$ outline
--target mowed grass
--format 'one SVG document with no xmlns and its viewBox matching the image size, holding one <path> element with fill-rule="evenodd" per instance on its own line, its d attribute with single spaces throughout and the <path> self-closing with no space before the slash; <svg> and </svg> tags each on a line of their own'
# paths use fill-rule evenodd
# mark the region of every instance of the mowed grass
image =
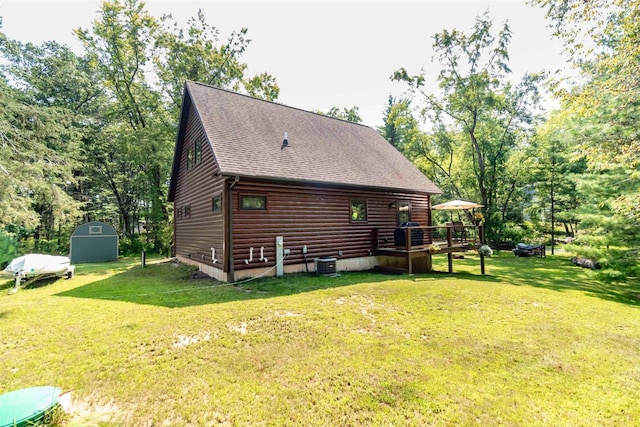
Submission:
<svg viewBox="0 0 640 427">
<path fill-rule="evenodd" d="M 78 265 L 75 279 L 62 279 L 8 296 L 3 288 L 0 294 L 0 392 L 38 385 L 53 385 L 72 391 L 74 407 L 68 426 L 302 425 L 307 426 L 422 425 L 640 425 L 640 283 L 605 285 L 594 281 L 592 271 L 573 266 L 567 257 L 519 258 L 504 254 L 487 259 L 487 276 L 479 276 L 479 260 L 472 255 L 454 262 L 455 274 L 389 276 L 370 273 L 341 273 L 339 277 L 317 277 L 305 274 L 257 280 L 234 286 L 192 277 L 193 269 L 160 260 L 141 269 L 137 260 L 105 264 Z M 446 257 L 436 256 L 436 268 L 446 271 Z"/>
</svg>

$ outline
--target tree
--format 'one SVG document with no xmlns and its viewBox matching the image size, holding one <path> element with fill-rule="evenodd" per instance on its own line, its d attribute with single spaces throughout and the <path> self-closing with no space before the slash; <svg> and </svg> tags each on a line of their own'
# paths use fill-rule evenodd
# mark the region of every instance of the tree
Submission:
<svg viewBox="0 0 640 427">
<path fill-rule="evenodd" d="M 0 110 L 0 139 L 3 150 L 0 179 L 5 190 L 0 197 L 1 214 L 0 224 L 4 229 L 9 226 L 18 237 L 33 237 L 33 246 L 26 249 L 39 250 L 42 240 L 52 243 L 46 249 L 53 251 L 62 250 L 62 233 L 67 235 L 80 215 L 81 203 L 73 199 L 73 191 L 78 182 L 77 173 L 80 163 L 80 141 L 84 134 L 80 111 L 93 96 L 92 90 L 81 86 L 88 81 L 83 78 L 82 61 L 67 48 L 52 42 L 39 46 L 11 41 L 0 35 L 0 51 L 6 61 L 2 68 L 10 77 L 13 85 L 18 86 L 21 90 L 11 87 L 5 78 L 0 79 L 0 88 L 2 103 Z"/>
<path fill-rule="evenodd" d="M 55 230 L 73 223 L 79 215 L 79 205 L 67 191 L 75 180 L 73 171 L 77 161 L 77 154 L 74 148 L 75 130 L 71 124 L 72 119 L 66 110 L 40 107 L 27 105 L 18 92 L 11 89 L 3 79 L 0 83 L 2 103 L 0 110 L 0 144 L 4 156 L 0 163 L 0 184 L 4 190 L 0 196 L 0 225 L 4 228 L 10 225 L 15 233 L 23 236 L 33 235 L 37 250 L 40 238 L 53 239 Z"/>
<path fill-rule="evenodd" d="M 562 121 L 555 123 L 555 130 L 571 136 L 576 157 L 584 156 L 589 169 L 579 181 L 578 188 L 589 196 L 580 208 L 581 241 L 584 246 L 581 250 L 601 258 L 604 266 L 609 266 L 611 275 L 640 274 L 638 267 L 640 250 L 637 243 L 640 236 L 636 226 L 640 217 L 640 138 L 637 125 L 640 115 L 640 64 L 637 59 L 640 52 L 640 2 L 636 0 L 595 1 L 583 2 L 568 0 L 557 2 L 538 0 L 533 3 L 546 9 L 559 37 L 563 39 L 578 77 L 558 83 L 556 93 L 561 100 Z M 587 31 L 578 32 L 581 27 Z"/>
<path fill-rule="evenodd" d="M 206 23 L 201 11 L 189 21 L 186 30 L 179 28 L 168 15 L 159 20 L 150 15 L 142 2 L 135 0 L 114 0 L 103 2 L 97 19 L 90 30 L 80 29 L 75 31 L 97 69 L 100 85 L 108 96 L 94 122 L 97 130 L 86 142 L 85 149 L 95 175 L 94 183 L 104 182 L 117 206 L 124 234 L 135 241 L 138 220 L 145 219 L 148 240 L 163 252 L 169 245 L 171 232 L 169 211 L 166 196 L 184 81 L 188 79 L 236 90 L 243 89 L 250 94 L 275 100 L 279 90 L 274 78 L 264 72 L 255 76 L 246 76 L 247 65 L 241 62 L 241 56 L 250 41 L 245 38 L 246 29 L 233 33 L 226 43 L 220 43 L 217 30 Z"/>
<path fill-rule="evenodd" d="M 403 67 L 393 74 L 392 79 L 406 82 L 423 103 L 422 116 L 432 130 L 429 138 L 423 139 L 424 160 L 432 163 L 438 173 L 447 175 L 452 191 L 467 189 L 467 194 L 478 198 L 485 207 L 485 223 L 488 238 L 499 241 L 500 213 L 508 211 L 510 195 L 517 187 L 517 178 L 509 175 L 507 164 L 512 152 L 528 138 L 532 132 L 539 95 L 538 86 L 544 76 L 540 74 L 525 76 L 515 88 L 508 80 L 508 46 L 511 36 L 511 31 L 506 23 L 496 35 L 492 34 L 492 23 L 487 14 L 477 18 L 472 32 L 468 35 L 455 29 L 451 31 L 445 30 L 434 37 L 435 56 L 441 68 L 431 89 L 427 86 L 428 78 L 424 71 L 416 75 L 410 75 Z M 473 182 L 468 181 L 470 171 Z"/>
<path fill-rule="evenodd" d="M 407 98 L 396 100 L 390 95 L 383 120 L 385 124 L 378 129 L 380 133 L 384 137 L 410 160 L 445 193 L 445 197 L 462 198 L 462 192 L 454 178 L 455 168 L 454 150 L 451 142 L 455 140 L 455 135 L 450 134 L 443 126 L 429 134 L 421 130 L 419 121 L 416 117 L 411 105 L 411 99 Z"/>
<path fill-rule="evenodd" d="M 117 203 L 121 223 L 126 236 L 133 240 L 137 218 L 137 211 L 143 200 L 149 200 L 152 214 L 153 231 L 169 220 L 165 202 L 165 183 L 170 155 L 166 140 L 155 138 L 155 127 L 164 125 L 162 107 L 159 97 L 147 81 L 145 69 L 150 63 L 151 52 L 158 28 L 158 22 L 144 8 L 144 4 L 135 0 L 117 1 L 103 1 L 98 20 L 94 21 L 92 31 L 80 29 L 75 31 L 92 61 L 97 65 L 98 84 L 104 88 L 109 99 L 100 113 L 104 118 L 99 126 L 101 132 L 87 141 L 87 151 L 91 153 L 94 169 L 106 183 Z M 141 186 L 141 177 L 145 178 L 146 185 Z M 118 136 L 104 139 L 103 135 Z"/>
<path fill-rule="evenodd" d="M 387 107 L 384 112 L 383 125 L 378 128 L 379 133 L 391 144 L 406 155 L 405 151 L 409 146 L 414 145 L 414 140 L 423 133 L 419 128 L 419 123 L 415 118 L 411 106 L 411 100 L 406 98 L 398 99 L 389 94 Z"/>
<path fill-rule="evenodd" d="M 563 108 L 571 120 L 580 120 L 578 128 L 581 133 L 580 148 L 584 151 L 591 167 L 606 168 L 613 164 L 622 164 L 636 170 L 640 164 L 640 140 L 635 125 L 640 115 L 637 107 L 640 103 L 640 64 L 637 59 L 640 52 L 640 2 L 636 0 L 595 1 L 583 2 L 572 0 L 557 2 L 539 0 L 534 2 L 547 9 L 547 16 L 554 20 L 557 36 L 562 38 L 568 51 L 573 54 L 572 62 L 581 79 L 567 90 L 560 86 L 557 94 L 564 103 Z M 588 28 L 581 38 L 578 33 L 580 28 Z"/>
<path fill-rule="evenodd" d="M 360 123 L 363 121 L 359 115 L 359 108 L 355 106 L 351 108 L 345 108 L 347 107 L 341 108 L 333 106 L 328 112 L 324 113 L 318 110 L 317 113 L 328 116 L 348 121 L 354 123 Z"/>
<path fill-rule="evenodd" d="M 557 124 L 565 119 L 561 112 L 553 112 L 545 123 L 539 126 L 527 152 L 527 165 L 531 172 L 530 183 L 535 192 L 533 207 L 548 213 L 548 227 L 543 227 L 550 231 L 553 254 L 556 234 L 556 224 L 562 224 L 565 236 L 571 238 L 575 237 L 578 220 L 576 214 L 579 207 L 589 196 L 578 192 L 578 186 L 579 176 L 585 173 L 586 165 L 584 157 L 578 158 L 572 158 L 573 141 L 571 135 L 558 129 Z"/>
<path fill-rule="evenodd" d="M 207 23 L 202 10 L 198 10 L 197 16 L 187 21 L 187 29 L 180 28 L 170 15 L 162 16 L 161 21 L 164 26 L 156 39 L 153 60 L 163 94 L 170 99 L 172 105 L 177 111 L 180 107 L 184 82 L 190 80 L 237 91 L 246 91 L 249 95 L 272 101 L 278 98 L 279 89 L 273 77 L 266 73 L 250 76 L 246 76 L 247 64 L 241 62 L 241 57 L 251 41 L 246 38 L 248 30 L 244 28 L 237 32 L 233 32 L 224 43 L 220 42 L 219 30 Z"/>
</svg>

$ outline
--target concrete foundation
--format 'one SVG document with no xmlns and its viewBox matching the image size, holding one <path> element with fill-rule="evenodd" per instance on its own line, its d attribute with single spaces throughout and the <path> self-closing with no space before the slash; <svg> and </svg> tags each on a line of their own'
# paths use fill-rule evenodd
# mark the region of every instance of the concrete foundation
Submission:
<svg viewBox="0 0 640 427">
<path fill-rule="evenodd" d="M 379 259 L 375 256 L 341 259 L 337 259 L 337 272 L 346 271 L 363 271 L 370 270 L 379 264 Z M 228 280 L 228 274 L 221 269 L 198 261 L 193 259 L 181 256 L 176 256 L 177 260 L 185 264 L 196 266 L 200 271 L 217 280 L 227 282 Z M 259 276 L 263 277 L 276 276 L 276 270 L 275 266 L 261 266 L 256 262 L 254 268 L 238 269 L 234 271 L 235 281 L 238 281 Z M 283 265 L 284 274 L 305 272 L 314 273 L 315 269 L 313 258 L 309 258 L 307 264 L 303 263 Z"/>
</svg>

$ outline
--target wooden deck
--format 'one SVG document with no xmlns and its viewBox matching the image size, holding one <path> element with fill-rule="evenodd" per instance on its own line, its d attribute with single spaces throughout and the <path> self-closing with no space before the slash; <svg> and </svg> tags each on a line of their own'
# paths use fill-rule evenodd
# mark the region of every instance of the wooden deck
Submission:
<svg viewBox="0 0 640 427">
<path fill-rule="evenodd" d="M 485 243 L 482 226 L 454 226 L 450 224 L 446 226 L 423 226 L 398 228 L 393 230 L 376 229 L 374 235 L 376 246 L 375 252 L 380 258 L 380 270 L 384 271 L 413 274 L 413 273 L 432 272 L 432 255 L 446 254 L 448 258 L 448 272 L 453 273 L 454 253 L 462 253 L 476 248 Z M 485 274 L 484 257 L 481 255 L 481 273 Z"/>
</svg>

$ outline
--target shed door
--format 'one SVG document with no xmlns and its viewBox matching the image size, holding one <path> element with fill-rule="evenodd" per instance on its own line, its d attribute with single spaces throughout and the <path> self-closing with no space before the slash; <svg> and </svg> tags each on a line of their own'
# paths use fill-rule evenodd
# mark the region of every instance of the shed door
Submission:
<svg viewBox="0 0 640 427">
<path fill-rule="evenodd" d="M 90 262 L 113 261 L 117 260 L 118 256 L 118 249 L 117 236 L 73 236 L 71 239 L 71 263 L 84 262 Z"/>
</svg>

